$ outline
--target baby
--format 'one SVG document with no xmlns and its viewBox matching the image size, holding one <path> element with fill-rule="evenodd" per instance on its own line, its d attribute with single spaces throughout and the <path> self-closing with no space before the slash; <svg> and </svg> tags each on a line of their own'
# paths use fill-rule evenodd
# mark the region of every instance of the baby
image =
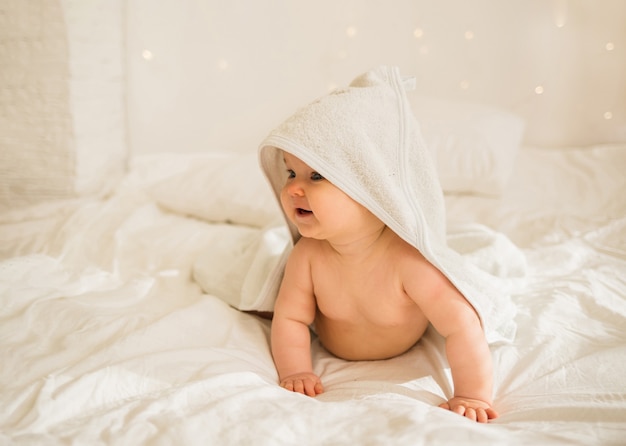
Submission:
<svg viewBox="0 0 626 446">
<path fill-rule="evenodd" d="M 389 358 L 406 352 L 421 338 L 430 322 L 446 340 L 446 350 L 454 385 L 454 397 L 439 406 L 476 421 L 485 422 L 498 416 L 492 405 L 492 367 L 491 356 L 479 318 L 474 309 L 450 281 L 415 248 L 403 240 L 369 210 L 355 201 L 314 169 L 287 151 L 283 151 L 286 180 L 279 197 L 285 214 L 301 235 L 289 257 L 275 306 L 271 334 L 271 347 L 281 386 L 292 391 L 314 396 L 325 391 L 320 378 L 313 372 L 310 345 L 309 325 L 313 324 L 322 345 L 333 354 L 347 360 L 373 360 Z"/>
<path fill-rule="evenodd" d="M 492 363 L 488 342 L 511 339 L 515 328 L 510 323 L 510 307 L 489 278 L 447 245 L 445 203 L 432 153 L 423 141 L 419 124 L 413 116 L 406 91 L 412 87 L 412 79 L 401 76 L 398 67 L 381 66 L 359 75 L 345 88 L 338 89 L 300 109 L 270 133 L 259 148 L 260 164 L 282 206 L 294 244 L 288 259 L 275 303 L 270 345 L 282 387 L 313 397 L 325 391 L 320 378 L 313 372 L 309 328 L 312 324 L 321 343 L 332 354 L 347 360 L 377 360 L 401 355 L 417 343 L 430 323 L 446 340 L 446 351 L 454 386 L 454 396 L 440 406 L 480 423 L 498 417 L 492 406 Z"/>
</svg>

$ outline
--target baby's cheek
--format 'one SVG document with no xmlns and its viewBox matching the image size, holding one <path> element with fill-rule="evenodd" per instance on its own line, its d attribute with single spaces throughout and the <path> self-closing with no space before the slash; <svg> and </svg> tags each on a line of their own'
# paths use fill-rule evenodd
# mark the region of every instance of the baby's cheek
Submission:
<svg viewBox="0 0 626 446">
<path fill-rule="evenodd" d="M 283 190 L 282 188 L 280 195 L 280 202 L 283 210 L 286 211 L 288 208 L 288 198 L 287 193 L 284 188 Z"/>
</svg>

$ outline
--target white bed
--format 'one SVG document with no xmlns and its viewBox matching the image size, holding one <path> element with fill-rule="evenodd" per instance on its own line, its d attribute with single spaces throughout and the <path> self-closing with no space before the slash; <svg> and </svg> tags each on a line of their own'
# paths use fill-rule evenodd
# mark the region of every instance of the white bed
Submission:
<svg viewBox="0 0 626 446">
<path fill-rule="evenodd" d="M 0 265 L 0 331 L 2 363 L 0 382 L 0 442 L 7 444 L 297 444 L 459 444 L 622 444 L 626 430 L 626 298 L 626 175 L 626 148 L 625 144 L 561 149 L 522 147 L 511 180 L 500 197 L 447 194 L 449 222 L 478 222 L 507 235 L 522 251 L 527 263 L 507 272 L 518 312 L 515 342 L 492 347 L 495 365 L 495 405 L 501 416 L 487 425 L 476 424 L 436 407 L 451 390 L 440 338 L 432 331 L 409 352 L 397 358 L 378 362 L 347 362 L 333 357 L 313 341 L 315 368 L 325 382 L 326 392 L 314 399 L 280 389 L 268 346 L 269 321 L 234 309 L 217 296 L 204 293 L 193 279 L 193 266 L 217 241 L 236 240 L 262 229 L 235 223 L 246 215 L 242 190 L 239 204 L 215 210 L 224 214 L 222 223 L 187 216 L 164 208 L 163 184 L 188 207 L 202 190 L 176 184 L 204 167 L 236 158 L 211 155 L 145 155 L 133 159 L 131 170 L 111 197 L 58 203 L 36 219 L 32 210 L 13 213 L 0 228 L 5 259 Z M 498 246 L 479 232 L 463 236 L 476 242 L 468 255 L 497 255 Z M 254 154 L 236 160 L 241 173 L 253 168 Z M 262 179 L 253 176 L 241 189 L 256 187 Z M 220 178 L 226 188 L 234 183 L 226 176 Z M 257 200 L 248 202 L 251 213 L 258 204 Z"/>
<path fill-rule="evenodd" d="M 208 0 L 129 1 L 32 0 L 0 4 L 0 334 L 0 445 L 280 444 L 443 444 L 622 445 L 626 443 L 626 168 L 625 2 L 617 0 L 599 2 L 571 1 L 484 0 L 479 7 L 463 0 L 396 0 L 392 10 L 387 3 L 323 0 L 295 5 L 292 0 L 222 2 Z M 313 363 L 327 390 L 314 399 L 279 388 L 269 346 L 270 320 L 240 309 L 262 308 L 290 245 L 279 210 L 258 165 L 255 148 L 271 128 L 304 103 L 379 63 L 396 64 L 419 81 L 411 103 L 436 158 L 447 205 L 449 244 L 498 279 L 517 307 L 515 340 L 491 345 L 494 361 L 494 405 L 501 416 L 487 424 L 474 423 L 437 407 L 453 391 L 441 340 L 432 330 L 405 355 L 380 362 L 347 362 L 331 356 L 313 339 Z"/>
</svg>

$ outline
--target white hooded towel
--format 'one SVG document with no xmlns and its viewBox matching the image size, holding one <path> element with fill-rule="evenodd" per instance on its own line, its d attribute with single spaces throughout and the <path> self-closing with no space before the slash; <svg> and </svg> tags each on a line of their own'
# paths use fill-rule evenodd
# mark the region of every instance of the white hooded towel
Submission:
<svg viewBox="0 0 626 446">
<path fill-rule="evenodd" d="M 303 108 L 270 133 L 260 146 L 259 153 L 261 166 L 278 199 L 286 177 L 282 151 L 289 152 L 310 166 L 356 201 L 367 208 L 399 236 L 417 249 L 452 282 L 479 314 L 489 342 L 511 340 L 515 332 L 513 317 L 515 309 L 508 296 L 499 294 L 495 278 L 476 267 L 446 245 L 446 221 L 444 200 L 432 155 L 423 142 L 418 124 L 411 111 L 405 91 L 412 81 L 401 78 L 397 67 L 379 67 L 358 77 L 346 88 L 336 90 Z M 294 244 L 299 237 L 296 227 L 288 222 Z"/>
</svg>

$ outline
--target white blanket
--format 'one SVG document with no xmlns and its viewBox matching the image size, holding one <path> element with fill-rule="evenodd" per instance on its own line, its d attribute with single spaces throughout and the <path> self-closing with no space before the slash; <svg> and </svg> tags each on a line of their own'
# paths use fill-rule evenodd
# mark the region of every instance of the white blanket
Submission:
<svg viewBox="0 0 626 446">
<path fill-rule="evenodd" d="M 192 279 L 194 264 L 219 240 L 251 228 L 220 222 L 208 222 L 161 209 L 145 191 L 175 163 L 170 154 L 134 160 L 132 173 L 109 200 L 58 204 L 52 213 L 13 215 L 11 221 L 0 224 L 3 255 L 0 270 L 0 444 L 356 444 L 461 444 L 622 445 L 626 434 L 626 279 L 624 273 L 626 266 L 626 145 L 548 150 L 525 148 L 520 154 L 513 180 L 502 197 L 446 196 L 450 245 L 466 247 L 464 255 L 491 259 L 490 250 L 510 258 L 509 265 L 516 265 L 508 240 L 521 248 L 526 262 L 506 271 L 506 281 L 513 281 L 517 333 L 512 343 L 493 346 L 495 378 L 494 403 L 501 417 L 481 426 L 436 407 L 452 386 L 439 335 L 431 331 L 406 354 L 386 361 L 350 362 L 335 358 L 313 341 L 314 369 L 324 378 L 326 392 L 314 399 L 280 389 L 269 349 L 269 321 L 231 308 L 220 296 L 208 295 Z M 199 162 L 200 156 L 191 154 L 179 171 Z M 526 267 L 523 278 L 517 268 Z"/>
</svg>

